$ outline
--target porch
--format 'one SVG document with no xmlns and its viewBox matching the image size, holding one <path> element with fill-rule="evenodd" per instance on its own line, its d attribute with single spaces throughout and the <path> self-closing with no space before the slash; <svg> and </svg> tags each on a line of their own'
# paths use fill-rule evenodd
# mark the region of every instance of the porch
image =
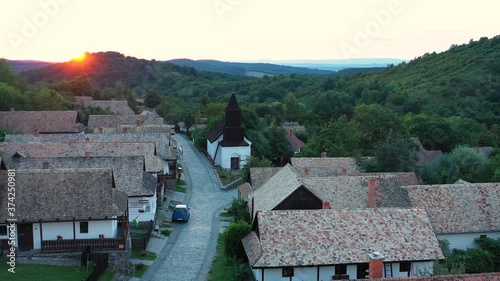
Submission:
<svg viewBox="0 0 500 281">
<path fill-rule="evenodd" d="M 124 238 L 101 238 L 96 239 L 75 239 L 53 240 L 46 240 L 42 241 L 41 246 L 41 250 L 43 253 L 56 252 L 73 252 L 84 251 L 90 248 L 91 251 L 108 250 L 125 250 L 125 244 L 126 242 Z"/>
</svg>

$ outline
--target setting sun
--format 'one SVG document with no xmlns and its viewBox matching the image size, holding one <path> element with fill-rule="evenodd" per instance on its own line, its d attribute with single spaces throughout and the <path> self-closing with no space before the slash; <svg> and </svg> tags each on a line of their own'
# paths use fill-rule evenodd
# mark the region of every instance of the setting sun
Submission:
<svg viewBox="0 0 500 281">
<path fill-rule="evenodd" d="M 73 58 L 73 59 L 70 60 L 74 61 L 79 62 L 83 61 L 86 57 L 86 53 L 83 53 L 81 56 Z"/>
</svg>

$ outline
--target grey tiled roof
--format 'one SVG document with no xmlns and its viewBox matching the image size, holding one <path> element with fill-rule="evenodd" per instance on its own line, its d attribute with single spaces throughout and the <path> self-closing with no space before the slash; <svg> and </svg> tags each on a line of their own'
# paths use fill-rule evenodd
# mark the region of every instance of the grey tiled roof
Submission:
<svg viewBox="0 0 500 281">
<path fill-rule="evenodd" d="M 15 131 L 27 134 L 33 134 L 36 128 L 41 133 L 78 133 L 85 130 L 85 126 L 79 123 L 78 115 L 76 111 L 0 111 L 0 128 L 9 128 Z"/>
<path fill-rule="evenodd" d="M 247 182 L 244 183 L 238 186 L 238 190 L 240 195 L 242 199 L 246 200 L 248 199 L 248 195 L 252 192 L 252 186 Z"/>
<path fill-rule="evenodd" d="M 367 254 L 374 252 L 379 252 L 385 257 L 384 261 L 390 262 L 399 261 L 419 261 L 439 259 L 444 258 L 426 212 L 422 209 L 378 208 L 374 209 L 338 210 L 329 209 L 319 210 L 270 211 L 258 213 L 256 230 L 244 238 L 242 241 L 252 266 L 257 268 L 261 267 L 308 266 L 361 263 L 367 263 L 369 259 Z"/>
<path fill-rule="evenodd" d="M 67 142 L 81 142 L 88 141 L 98 143 L 113 143 L 111 142 L 120 143 L 130 142 L 133 143 L 149 143 L 151 142 L 155 144 L 153 155 L 157 155 L 164 159 L 176 159 L 176 151 L 169 148 L 170 133 L 141 133 L 139 134 L 120 133 L 116 134 L 45 134 L 38 137 L 27 135 L 6 135 L 5 140 L 7 142 L 39 142 L 44 143 Z"/>
<path fill-rule="evenodd" d="M 21 220 L 33 221 L 42 220 L 53 220 L 58 219 L 62 220 L 75 219 L 101 218 L 124 215 L 126 211 L 127 197 L 120 191 L 113 188 L 111 169 L 96 169 L 76 170 L 66 169 L 64 170 L 34 170 L 16 171 L 16 219 Z M 3 198 L 7 198 L 7 171 L 0 171 L 0 194 Z M 0 204 L 0 220 L 3 221 L 9 218 L 7 211 L 6 200 L 2 200 Z"/>
<path fill-rule="evenodd" d="M 354 158 L 346 157 L 312 157 L 308 158 L 304 157 L 292 157 L 291 160 L 291 164 L 295 167 L 302 168 L 323 167 L 332 169 L 336 171 L 340 175 L 344 169 L 348 173 L 360 173 L 359 169 Z"/>
<path fill-rule="evenodd" d="M 301 140 L 296 136 L 295 135 L 291 129 L 286 135 L 286 138 L 293 152 L 298 152 L 304 146 L 304 142 Z"/>
<path fill-rule="evenodd" d="M 98 107 L 104 109 L 109 109 L 114 113 L 118 115 L 132 115 L 136 113 L 129 107 L 127 100 L 87 100 L 89 101 L 85 101 L 85 105 L 94 107 Z"/>
<path fill-rule="evenodd" d="M 284 122 L 282 125 L 283 128 L 287 131 L 292 130 L 295 132 L 304 132 L 306 131 L 305 127 L 301 125 L 297 122 Z"/>
<path fill-rule="evenodd" d="M 449 233 L 460 233 L 494 231 L 500 231 L 500 183 L 472 183 L 468 184 L 429 185 L 413 186 L 407 186 L 403 188 L 408 192 L 409 199 L 412 206 L 426 208 L 436 233 L 440 234 Z"/>
<path fill-rule="evenodd" d="M 142 125 L 138 126 L 134 125 L 120 125 L 118 126 L 113 128 L 94 128 L 94 133 L 98 133 L 113 134 L 120 133 L 118 134 L 124 133 L 125 129 L 128 133 L 134 133 L 132 134 L 141 133 L 155 133 L 170 134 L 171 129 L 170 125 Z M 100 130 L 102 129 L 102 133 Z"/>
<path fill-rule="evenodd" d="M 163 166 L 166 165 L 164 161 L 160 159 L 154 154 L 155 146 L 154 142 L 52 142 L 29 143 L 11 142 L 0 143 L 0 151 L 3 151 L 6 159 L 16 155 L 23 157 L 86 157 L 86 152 L 90 153 L 89 157 L 99 157 L 108 156 L 112 157 L 127 156 L 143 156 L 145 160 L 146 171 L 151 172 L 159 172 L 163 170 Z"/>
<path fill-rule="evenodd" d="M 255 168 L 250 168 L 250 179 L 253 190 L 256 190 L 270 178 L 275 174 L 281 170 L 281 167 L 253 167 Z"/>
<path fill-rule="evenodd" d="M 24 170 L 43 169 L 45 164 L 50 169 L 84 169 L 97 168 L 112 169 L 116 188 L 124 192 L 129 196 L 152 196 L 156 187 L 156 178 L 148 173 L 144 174 L 144 156 L 124 156 L 122 157 L 65 157 L 31 158 L 26 158 L 18 157 L 12 158 L 11 163 L 16 170 Z M 151 185 L 149 177 L 153 177 L 154 181 Z"/>
<path fill-rule="evenodd" d="M 330 208 L 335 209 L 349 209 L 364 208 L 368 207 L 368 183 L 370 179 L 376 179 L 375 192 L 375 207 L 408 207 L 409 203 L 406 192 L 400 187 L 408 182 L 412 182 L 415 178 L 410 175 L 414 173 L 377 173 L 355 176 L 330 176 L 324 177 L 315 175 L 311 176 L 311 171 L 307 172 L 308 176 L 304 176 L 303 170 L 307 168 L 298 169 L 288 164 L 278 172 L 272 176 L 265 183 L 248 195 L 249 202 L 253 199 L 254 208 L 253 215 L 258 211 L 267 211 L 272 210 L 301 186 L 303 186 L 321 200 L 330 203 Z M 314 171 L 314 168 L 309 169 Z"/>
<path fill-rule="evenodd" d="M 291 165 L 287 164 L 279 171 L 255 191 L 251 193 L 248 197 L 249 202 L 254 199 L 253 217 L 255 217 L 255 212 L 263 210 L 271 210 L 286 198 L 302 184 L 299 182 L 298 177 L 294 169 Z"/>
<path fill-rule="evenodd" d="M 163 119 L 161 118 L 159 119 L 149 114 L 147 115 L 89 115 L 88 126 L 92 131 L 96 128 L 116 128 L 117 126 L 124 125 L 163 125 Z"/>
</svg>

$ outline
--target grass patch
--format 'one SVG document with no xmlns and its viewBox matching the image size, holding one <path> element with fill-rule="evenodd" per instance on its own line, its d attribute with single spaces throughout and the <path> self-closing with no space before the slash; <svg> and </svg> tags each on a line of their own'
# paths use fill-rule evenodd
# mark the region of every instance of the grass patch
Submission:
<svg viewBox="0 0 500 281">
<path fill-rule="evenodd" d="M 52 265 L 30 264 L 22 264 L 16 263 L 15 274 L 14 274 L 6 270 L 11 267 L 7 264 L 7 259 L 1 257 L 0 262 L 0 280 L 20 281 L 27 280 L 47 281 L 84 280 L 91 274 L 90 269 L 87 273 L 87 268 L 82 266 L 60 266 Z"/>
<path fill-rule="evenodd" d="M 176 191 L 179 192 L 186 193 L 186 187 L 184 186 L 176 185 Z"/>
<path fill-rule="evenodd" d="M 108 268 L 102 273 L 102 274 L 98 280 L 99 281 L 113 281 L 114 279 L 114 275 L 112 271 Z"/>
<path fill-rule="evenodd" d="M 141 264 L 137 264 L 134 266 L 136 266 L 135 270 L 134 277 L 141 278 L 148 269 L 150 267 L 147 265 Z"/>
<path fill-rule="evenodd" d="M 154 260 L 157 258 L 157 254 L 153 252 L 146 251 L 137 249 L 135 249 L 131 251 L 131 259 L 150 260 Z"/>
<path fill-rule="evenodd" d="M 221 183 L 225 186 L 231 183 L 241 177 L 242 176 L 238 173 L 233 173 L 229 171 L 219 169 L 217 172 L 221 181 Z"/>
<path fill-rule="evenodd" d="M 161 234 L 168 237 L 168 235 L 169 237 L 172 231 L 169 229 L 163 229 L 162 231 L 161 229 Z"/>
<path fill-rule="evenodd" d="M 146 236 L 146 234 L 144 233 L 131 233 L 131 238 L 135 238 L 144 239 Z"/>
<path fill-rule="evenodd" d="M 186 185 L 186 184 L 185 180 L 179 179 L 177 179 L 176 184 L 177 185 Z"/>
<path fill-rule="evenodd" d="M 233 217 L 233 214 L 228 213 L 227 211 L 223 211 L 225 212 L 221 212 L 220 215 L 222 217 Z"/>
<path fill-rule="evenodd" d="M 209 274 L 208 281 L 229 280 L 235 280 L 235 272 L 234 267 L 235 269 L 236 264 L 234 260 L 228 258 L 224 253 L 224 246 L 220 242 L 220 238 L 217 247 L 216 254 L 212 262 L 211 271 Z"/>
</svg>

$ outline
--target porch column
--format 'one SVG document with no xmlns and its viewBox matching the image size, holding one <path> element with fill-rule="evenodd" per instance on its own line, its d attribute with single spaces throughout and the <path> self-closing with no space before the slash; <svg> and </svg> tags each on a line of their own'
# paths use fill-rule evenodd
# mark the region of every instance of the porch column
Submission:
<svg viewBox="0 0 500 281">
<path fill-rule="evenodd" d="M 41 249 L 43 252 L 43 230 L 42 225 L 42 221 L 40 218 L 39 222 L 40 232 L 40 243 Z"/>
<path fill-rule="evenodd" d="M 75 223 L 75 219 L 74 217 L 72 221 L 73 225 L 73 245 L 75 252 L 76 250 L 76 238 Z"/>
</svg>

